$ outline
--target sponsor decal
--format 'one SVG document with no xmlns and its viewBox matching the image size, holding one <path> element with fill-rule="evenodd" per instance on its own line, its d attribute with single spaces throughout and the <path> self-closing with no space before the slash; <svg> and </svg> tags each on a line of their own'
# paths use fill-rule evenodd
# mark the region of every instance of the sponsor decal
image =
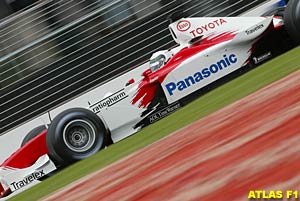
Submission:
<svg viewBox="0 0 300 201">
<path fill-rule="evenodd" d="M 223 58 L 219 61 L 210 65 L 209 66 L 209 67 L 204 68 L 200 71 L 193 74 L 177 82 L 171 82 L 165 85 L 166 88 L 168 92 L 168 95 L 173 96 L 175 91 L 177 90 L 179 91 L 183 91 L 188 88 L 198 83 L 202 80 L 209 78 L 212 75 L 217 73 L 225 68 L 230 67 L 230 66 L 238 61 L 237 57 L 235 54 L 231 54 L 228 56 L 223 54 Z"/>
<path fill-rule="evenodd" d="M 188 30 L 191 26 L 191 23 L 189 21 L 185 20 L 181 20 L 177 23 L 177 27 L 178 31 L 179 31 L 183 32 Z"/>
<path fill-rule="evenodd" d="M 270 51 L 258 57 L 253 57 L 253 60 L 255 64 L 258 64 L 266 60 L 267 60 L 267 59 L 272 57 L 272 53 Z"/>
<path fill-rule="evenodd" d="M 93 104 L 90 104 L 88 101 L 89 107 L 95 114 L 99 113 L 102 109 L 110 107 L 115 104 L 123 100 L 129 96 L 125 93 L 124 89 L 122 89 L 101 100 Z"/>
<path fill-rule="evenodd" d="M 169 114 L 175 111 L 181 107 L 179 103 L 177 101 L 177 103 L 170 105 L 167 107 L 154 113 L 149 116 L 150 123 L 153 123 L 163 118 Z"/>
<path fill-rule="evenodd" d="M 263 28 L 265 26 L 262 24 L 258 25 L 255 26 L 255 27 L 245 31 L 246 34 L 249 35 L 254 33 Z"/>
<path fill-rule="evenodd" d="M 137 91 L 133 98 L 131 102 L 133 104 L 139 103 L 138 107 L 146 108 L 153 101 L 155 97 L 155 91 L 157 90 L 158 86 L 162 84 L 165 80 L 166 76 L 179 66 L 182 62 L 191 57 L 219 43 L 231 40 L 237 35 L 232 32 L 225 32 L 213 36 L 207 37 L 203 37 L 202 43 L 208 45 L 203 45 L 195 46 L 192 48 L 184 48 L 174 55 L 164 67 L 159 69 L 156 71 L 149 74 L 147 78 L 145 76 L 138 85 Z M 150 82 L 154 77 L 157 81 L 153 83 Z M 158 77 L 158 79 L 155 78 Z"/>
<path fill-rule="evenodd" d="M 31 174 L 27 177 L 22 180 L 15 182 L 13 182 L 9 185 L 14 189 L 10 189 L 13 191 L 17 190 L 34 181 L 35 180 L 36 180 L 44 176 L 45 174 L 42 169 L 41 171 L 35 172 Z"/>
<path fill-rule="evenodd" d="M 146 126 L 156 122 L 174 112 L 180 108 L 182 107 L 179 101 L 166 105 L 162 105 L 165 103 L 158 102 L 155 107 L 153 107 L 146 109 L 143 113 L 142 111 L 141 117 L 146 117 L 133 126 L 134 129 L 138 128 L 142 128 L 146 127 Z"/>
<path fill-rule="evenodd" d="M 204 34 L 204 33 L 212 30 L 218 27 L 223 25 L 224 24 L 228 22 L 221 18 L 216 20 L 215 20 L 199 27 L 189 32 L 194 36 L 192 37 L 194 37 Z"/>
</svg>

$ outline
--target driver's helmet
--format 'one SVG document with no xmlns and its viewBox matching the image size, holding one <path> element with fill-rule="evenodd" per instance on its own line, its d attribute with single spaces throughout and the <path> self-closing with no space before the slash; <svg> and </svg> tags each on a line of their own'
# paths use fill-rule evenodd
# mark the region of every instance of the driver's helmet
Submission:
<svg viewBox="0 0 300 201">
<path fill-rule="evenodd" d="M 166 63 L 169 59 L 169 53 L 168 55 L 166 51 L 159 51 L 155 53 L 151 56 L 150 61 L 150 68 L 152 72 L 154 72 L 166 64 Z"/>
</svg>

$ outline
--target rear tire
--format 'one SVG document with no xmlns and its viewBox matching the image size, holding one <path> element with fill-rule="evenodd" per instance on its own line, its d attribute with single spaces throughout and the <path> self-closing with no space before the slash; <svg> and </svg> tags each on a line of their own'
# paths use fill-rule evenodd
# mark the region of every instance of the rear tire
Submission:
<svg viewBox="0 0 300 201">
<path fill-rule="evenodd" d="M 78 108 L 75 108 L 66 110 L 55 117 L 53 121 L 50 125 L 46 137 L 46 142 L 49 152 L 51 159 L 55 161 L 56 165 L 65 166 L 80 160 L 87 158 L 92 155 L 96 153 L 101 149 L 104 148 L 107 136 L 107 131 L 101 119 L 97 115 L 90 111 L 86 109 Z"/>
<path fill-rule="evenodd" d="M 290 0 L 285 11 L 284 16 L 285 25 L 286 29 L 291 37 L 299 44 L 300 44 L 300 1 L 298 0 Z"/>
<path fill-rule="evenodd" d="M 41 125 L 33 129 L 26 135 L 21 144 L 21 148 L 22 147 L 34 138 L 40 134 L 45 130 L 47 129 L 45 125 Z"/>
</svg>

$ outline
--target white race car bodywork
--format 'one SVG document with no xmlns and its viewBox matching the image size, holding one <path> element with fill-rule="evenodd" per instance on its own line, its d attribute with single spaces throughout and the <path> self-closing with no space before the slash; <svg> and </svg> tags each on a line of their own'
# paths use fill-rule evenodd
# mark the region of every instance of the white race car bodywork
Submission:
<svg viewBox="0 0 300 201">
<path fill-rule="evenodd" d="M 103 123 L 112 142 L 117 142 L 135 133 L 145 126 L 154 122 L 164 117 L 178 109 L 182 106 L 180 100 L 225 76 L 249 64 L 251 58 L 256 65 L 260 60 L 264 60 L 272 55 L 272 52 L 264 52 L 258 57 L 250 58 L 257 43 L 267 32 L 279 29 L 284 25 L 283 19 L 271 16 L 272 17 L 220 17 L 198 18 L 184 18 L 176 21 L 169 25 L 169 28 L 172 36 L 178 45 L 169 51 L 173 56 L 165 65 L 156 71 L 151 72 L 149 68 L 141 75 L 134 78 L 134 82 L 127 86 L 118 88 L 118 89 L 104 95 L 97 95 L 101 93 L 101 87 L 96 88 L 87 93 L 83 103 L 77 104 L 84 108 L 89 110 L 98 115 Z M 54 163 L 46 153 L 45 150 L 41 151 L 37 160 L 24 168 L 19 168 L 11 167 L 5 163 L 0 168 L 0 192 L 13 192 L 51 172 L 57 169 Z M 49 119 L 53 120 L 55 118 L 67 108 L 74 108 L 77 100 L 74 100 L 49 112 Z M 28 148 L 39 143 L 29 143 Z M 47 149 L 46 143 L 44 143 L 42 147 Z M 47 130 L 42 135 L 46 136 Z M 45 141 L 43 138 L 40 142 Z M 29 150 L 26 154 L 30 154 Z"/>
<path fill-rule="evenodd" d="M 0 183 L 3 185 L 1 186 L 5 189 L 9 189 L 12 193 L 13 192 L 31 183 L 36 180 L 37 180 L 54 171 L 57 169 L 55 165 L 50 159 L 48 155 L 43 155 L 31 166 L 26 168 L 18 169 L 19 168 L 4 167 L 0 167 Z"/>
<path fill-rule="evenodd" d="M 196 37 L 201 33 L 203 39 L 215 41 L 219 37 L 223 37 L 223 33 L 229 33 L 231 38 L 210 47 L 184 60 L 182 60 L 178 66 L 167 73 L 161 85 L 168 103 L 169 104 L 173 103 L 190 94 L 246 65 L 251 53 L 251 48 L 258 38 L 274 23 L 274 28 L 283 24 L 283 20 L 271 17 L 226 17 L 222 18 L 188 18 L 172 23 L 169 27 L 173 36 L 175 41 L 180 45 L 170 51 L 174 52 L 174 57 L 179 56 L 175 59 L 181 60 L 181 56 L 175 55 L 181 50 L 190 46 L 189 41 Z M 133 105 L 132 101 L 140 89 L 138 85 L 144 77 L 142 76 L 136 83 L 128 86 L 110 96 L 111 100 L 107 98 L 102 99 L 102 104 L 106 101 L 110 103 L 99 105 L 99 100 L 91 99 L 89 107 L 92 111 L 97 113 L 106 124 L 111 133 L 111 136 L 114 142 L 118 141 L 136 132 L 140 129 L 131 127 L 141 120 L 141 113 L 145 111 L 147 106 L 140 106 L 143 97 L 138 102 Z M 182 22 L 186 23 L 190 23 L 190 28 L 185 31 L 177 29 Z M 157 77 L 150 77 L 149 83 L 157 81 L 161 75 L 157 72 Z M 206 70 L 210 71 L 210 75 L 204 73 Z M 197 79 L 197 74 L 202 77 Z"/>
<path fill-rule="evenodd" d="M 196 37 L 201 36 L 206 37 L 211 35 L 215 35 L 219 33 L 230 32 L 235 32 L 239 34 L 238 39 L 241 41 L 249 41 L 254 39 L 261 35 L 268 27 L 273 20 L 273 17 L 217 17 L 199 18 L 184 18 L 173 23 L 168 26 L 172 34 L 174 40 L 179 44 L 188 44 L 190 40 Z M 236 38 L 237 42 L 239 42 Z"/>
</svg>

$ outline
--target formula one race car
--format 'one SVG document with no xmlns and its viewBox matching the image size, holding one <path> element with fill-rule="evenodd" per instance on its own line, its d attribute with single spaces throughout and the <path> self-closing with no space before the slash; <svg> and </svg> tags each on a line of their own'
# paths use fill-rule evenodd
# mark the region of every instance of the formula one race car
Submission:
<svg viewBox="0 0 300 201">
<path fill-rule="evenodd" d="M 173 38 L 179 45 L 173 49 L 161 51 L 154 53 L 149 62 L 149 69 L 143 73 L 139 80 L 131 80 L 118 91 L 108 94 L 100 99 L 97 95 L 97 88 L 89 92 L 90 96 L 85 108 L 71 108 L 63 111 L 54 118 L 50 125 L 40 126 L 30 131 L 24 140 L 21 147 L 0 166 L 0 197 L 4 197 L 34 181 L 39 180 L 50 173 L 82 159 L 89 157 L 105 147 L 129 136 L 146 126 L 153 123 L 180 108 L 183 104 L 182 100 L 186 100 L 199 90 L 210 85 L 216 81 L 238 71 L 242 68 L 253 67 L 294 47 L 300 42 L 300 0 L 290 0 L 287 7 L 277 9 L 272 16 L 254 17 L 226 17 L 182 18 L 177 12 L 170 17 L 171 22 L 169 29 Z"/>
</svg>

